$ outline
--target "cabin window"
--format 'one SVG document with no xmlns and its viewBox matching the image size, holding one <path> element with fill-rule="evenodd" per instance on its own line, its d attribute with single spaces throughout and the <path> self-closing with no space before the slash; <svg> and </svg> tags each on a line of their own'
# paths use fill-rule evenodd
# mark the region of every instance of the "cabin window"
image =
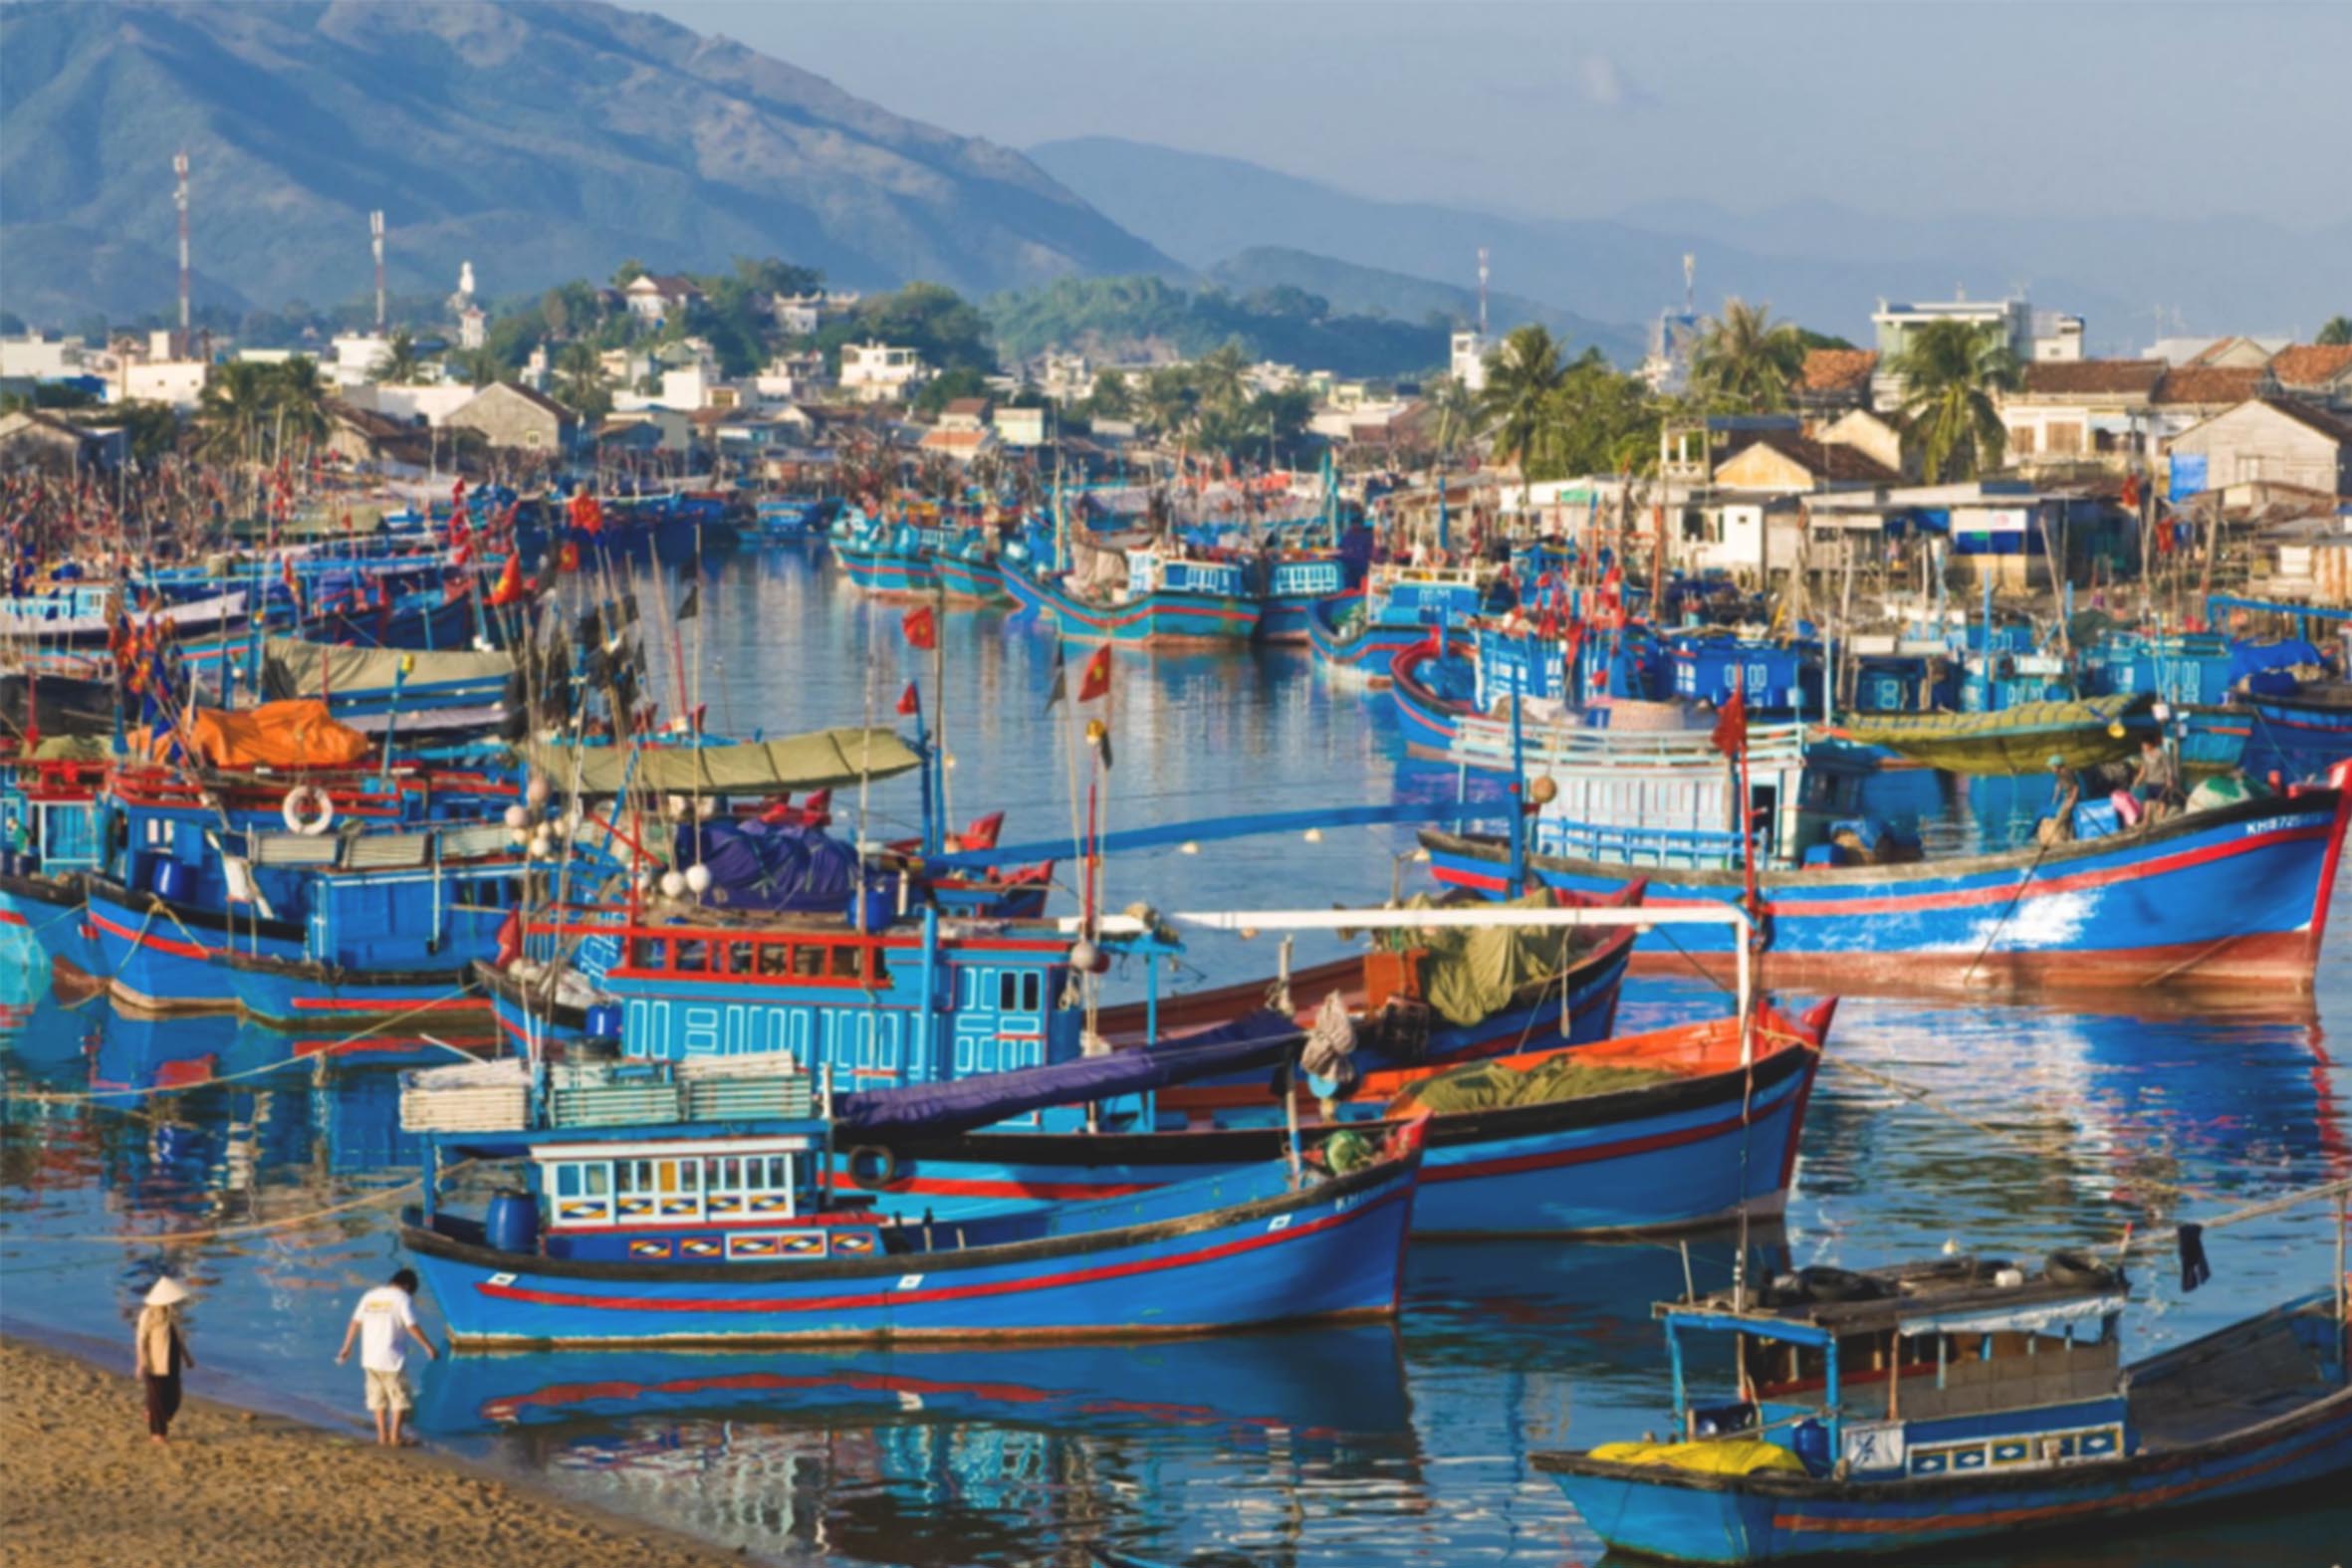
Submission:
<svg viewBox="0 0 2352 1568">
<path fill-rule="evenodd" d="M 629 963 L 631 967 L 642 970 L 664 970 L 669 968 L 669 942 L 665 939 L 639 937 L 631 940 L 629 947 Z"/>
<path fill-rule="evenodd" d="M 1037 971 L 1006 971 L 1001 974 L 999 1011 L 1011 1013 L 1032 1013 L 1042 1010 L 1043 978 Z"/>
<path fill-rule="evenodd" d="M 582 1179 L 583 1196 L 600 1198 L 609 1196 L 611 1187 L 611 1167 L 603 1161 L 579 1166 Z"/>
<path fill-rule="evenodd" d="M 749 975 L 755 972 L 754 944 L 747 942 L 737 942 L 726 945 L 726 965 L 728 973 L 735 975 Z"/>
<path fill-rule="evenodd" d="M 774 978 L 784 976 L 789 973 L 793 955 L 791 948 L 776 944 L 762 944 L 758 951 L 758 972 L 760 976 Z"/>
<path fill-rule="evenodd" d="M 791 1160 L 789 1156 L 772 1156 L 765 1159 L 767 1181 L 766 1186 L 771 1190 L 789 1190 L 791 1186 Z"/>
<path fill-rule="evenodd" d="M 555 1167 L 555 1188 L 557 1196 L 563 1198 L 574 1198 L 580 1196 L 581 1182 L 581 1169 L 578 1165 L 567 1163 Z"/>
</svg>

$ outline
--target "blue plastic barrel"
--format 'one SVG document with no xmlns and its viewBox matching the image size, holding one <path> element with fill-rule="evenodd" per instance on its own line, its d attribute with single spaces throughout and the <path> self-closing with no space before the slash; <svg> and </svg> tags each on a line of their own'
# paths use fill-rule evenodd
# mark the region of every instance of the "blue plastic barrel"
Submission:
<svg viewBox="0 0 2352 1568">
<path fill-rule="evenodd" d="M 1806 1419 L 1795 1426 L 1791 1434 L 1791 1448 L 1798 1458 L 1804 1462 L 1809 1472 L 1815 1475 L 1826 1474 L 1831 1467 L 1828 1429 L 1815 1419 Z"/>
<path fill-rule="evenodd" d="M 539 1226 L 537 1202 L 529 1192 L 505 1188 L 492 1194 L 486 1214 L 486 1238 L 489 1246 L 495 1250 L 519 1253 L 537 1252 Z"/>
<path fill-rule="evenodd" d="M 171 901 L 185 901 L 188 897 L 195 881 L 193 869 L 175 858 L 161 857 L 155 862 L 152 887 L 156 895 Z"/>
<path fill-rule="evenodd" d="M 866 879 L 858 896 L 862 901 L 862 921 L 857 920 L 858 909 L 854 901 L 851 912 L 852 922 L 869 932 L 887 929 L 896 918 L 898 893 L 896 876 L 877 876 Z"/>
</svg>

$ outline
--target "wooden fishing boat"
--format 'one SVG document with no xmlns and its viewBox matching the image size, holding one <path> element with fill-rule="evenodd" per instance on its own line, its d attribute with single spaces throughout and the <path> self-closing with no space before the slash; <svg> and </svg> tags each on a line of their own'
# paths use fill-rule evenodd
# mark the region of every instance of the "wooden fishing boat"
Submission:
<svg viewBox="0 0 2352 1568">
<path fill-rule="evenodd" d="M 2341 764 L 2327 786 L 2248 798 L 2101 836 L 1981 854 L 1805 866 L 1761 844 L 1756 879 L 1772 982 L 1784 986 L 1998 989 L 2129 988 L 2164 983 L 2226 987 L 2312 987 L 2352 807 L 2352 764 Z M 1573 820 L 1538 818 L 1531 847 L 1516 862 L 1511 842 L 1495 835 L 1423 830 L 1436 881 L 1498 895 L 1517 894 L 1516 871 L 1567 891 L 1600 895 L 1642 877 L 1650 905 L 1745 901 L 1748 888 L 1736 831 L 1714 828 L 1709 842 L 1669 855 L 1662 839 L 1640 856 L 1613 851 Z M 1731 944 L 1722 932 L 1694 931 L 1671 956 L 1670 966 L 1723 974 L 1731 967 Z"/>
<path fill-rule="evenodd" d="M 473 1068 L 416 1076 L 404 1096 L 403 1123 L 429 1134 L 427 1200 L 400 1232 L 458 1344 L 585 1344 L 1187 1336 L 1298 1319 L 1388 1317 L 1398 1307 L 1404 1239 L 1421 1160 L 1415 1131 L 1348 1174 L 1298 1176 L 1283 1162 L 1118 1199 L 935 1223 L 915 1211 L 829 1202 L 817 1183 L 830 1135 L 824 1119 L 810 1115 L 810 1079 L 582 1067 L 562 1069 L 541 1116 L 529 1113 L 522 1071 L 484 1081 Z M 479 1222 L 441 1211 L 436 1198 L 442 1162 L 451 1158 L 526 1161 L 532 1194 L 496 1197 Z"/>
<path fill-rule="evenodd" d="M 1533 1456 L 1612 1550 L 1678 1562 L 1740 1564 L 1903 1553 L 2065 1528 L 2106 1529 L 2310 1481 L 2352 1467 L 2352 1409 L 2340 1299 L 2333 1291 L 2303 1298 L 2135 1364 L 2121 1364 L 2114 1324 L 2126 1297 L 2120 1276 L 2079 1254 L 2059 1253 L 2037 1272 L 1968 1258 L 1856 1274 L 1812 1268 L 1744 1297 L 1728 1294 L 1660 1305 L 1676 1376 L 1676 1440 Z M 1733 1404 L 1696 1406 L 1683 1384 L 1686 1340 L 1735 1343 L 1740 1385 Z"/>
<path fill-rule="evenodd" d="M 2100 765 L 2135 753 L 2142 739 L 2159 733 L 2149 692 L 2077 701 L 2020 703 L 1990 713 L 1864 716 L 1845 720 L 1837 732 L 1855 745 L 1883 747 L 1919 764 L 1963 775 L 2010 776 L 2048 772 L 2054 762 L 2076 769 Z"/>
<path fill-rule="evenodd" d="M 1254 637 L 1263 611 L 1263 597 L 1248 590 L 1241 562 L 1177 560 L 1146 549 L 1127 552 L 1128 581 L 1100 603 L 1078 596 L 1057 578 L 1020 569 L 1006 569 L 1002 580 L 1017 604 L 1064 636 L 1136 646 L 1237 646 Z"/>
</svg>

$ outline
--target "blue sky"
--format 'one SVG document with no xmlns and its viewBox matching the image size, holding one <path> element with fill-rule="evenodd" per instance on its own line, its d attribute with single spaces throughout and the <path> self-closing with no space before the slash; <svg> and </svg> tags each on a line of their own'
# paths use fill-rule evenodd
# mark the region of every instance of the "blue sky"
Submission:
<svg viewBox="0 0 2352 1568">
<path fill-rule="evenodd" d="M 1546 215 L 1613 214 L 1653 201 L 1707 200 L 1738 211 L 1812 200 L 1903 216 L 2247 213 L 2299 228 L 2346 215 L 2346 62 L 2352 62 L 2352 4 L 1508 4 L 1327 0 L 1171 4 L 1148 0 L 1063 0 L 1059 3 L 926 0 L 630 0 L 702 32 L 726 34 L 910 117 L 1017 146 L 1068 135 L 1109 134 L 1249 159 L 1362 192 Z"/>
</svg>

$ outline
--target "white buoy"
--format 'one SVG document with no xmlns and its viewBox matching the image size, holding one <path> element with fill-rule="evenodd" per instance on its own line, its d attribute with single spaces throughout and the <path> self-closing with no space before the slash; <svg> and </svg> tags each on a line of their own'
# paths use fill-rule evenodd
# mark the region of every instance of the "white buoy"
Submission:
<svg viewBox="0 0 2352 1568">
<path fill-rule="evenodd" d="M 712 876 L 706 864 L 696 863 L 687 868 L 683 874 L 687 888 L 698 896 L 708 891 L 712 882 Z"/>
<path fill-rule="evenodd" d="M 1099 962 L 1099 951 L 1092 942 L 1082 939 L 1071 946 L 1069 953 L 1069 962 L 1073 970 L 1092 973 Z"/>
<path fill-rule="evenodd" d="M 533 806 L 542 804 L 549 798 L 550 788 L 544 777 L 535 774 L 527 782 L 525 792 L 525 799 Z"/>
<path fill-rule="evenodd" d="M 663 896 L 674 899 L 680 897 L 686 890 L 687 885 L 685 877 L 675 869 L 663 873 L 660 880 L 660 888 Z"/>
<path fill-rule="evenodd" d="M 509 828 L 519 830 L 525 829 L 529 823 L 529 813 L 523 805 L 515 804 L 507 807 L 504 813 L 504 821 Z"/>
</svg>

